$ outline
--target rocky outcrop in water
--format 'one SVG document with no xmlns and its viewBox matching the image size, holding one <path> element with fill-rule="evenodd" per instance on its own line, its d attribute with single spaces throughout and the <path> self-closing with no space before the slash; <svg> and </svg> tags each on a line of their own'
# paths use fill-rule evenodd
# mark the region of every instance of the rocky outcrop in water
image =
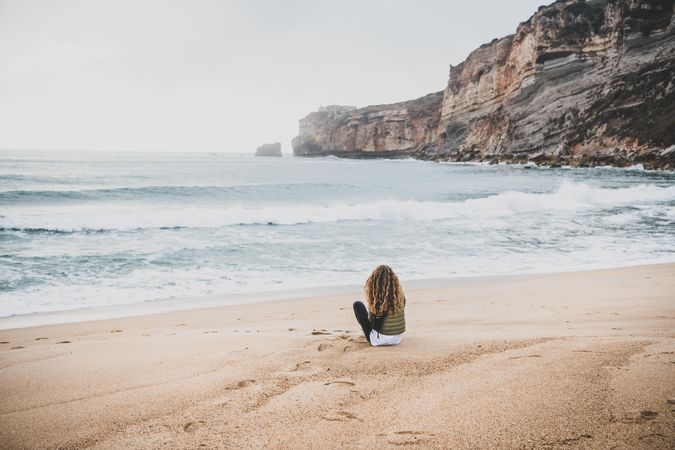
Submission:
<svg viewBox="0 0 675 450">
<path fill-rule="evenodd" d="M 281 147 L 281 143 L 277 142 L 278 143 L 270 143 L 264 144 L 257 148 L 255 156 L 270 157 L 282 157 Z"/>
<path fill-rule="evenodd" d="M 312 113 L 300 121 L 300 134 L 293 141 L 294 154 L 298 156 L 333 155 L 348 157 L 394 157 L 409 156 L 421 159 L 461 161 L 522 162 L 531 161 L 551 165 L 566 164 L 578 166 L 610 165 L 623 166 L 641 163 L 648 168 L 675 168 L 675 47 L 674 0 L 565 0 L 543 7 L 528 20 L 519 25 L 515 34 L 491 42 L 472 52 L 463 63 L 450 68 L 449 81 L 444 91 L 406 102 L 362 108 L 331 107 Z"/>
</svg>

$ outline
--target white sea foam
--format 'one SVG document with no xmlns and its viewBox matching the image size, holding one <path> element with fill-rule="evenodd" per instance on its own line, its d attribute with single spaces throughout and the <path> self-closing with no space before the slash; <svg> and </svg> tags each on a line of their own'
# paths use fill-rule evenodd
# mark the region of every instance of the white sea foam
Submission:
<svg viewBox="0 0 675 450">
<path fill-rule="evenodd" d="M 60 160 L 53 163 L 0 160 L 4 178 L 0 177 L 0 316 L 15 314 L 134 303 L 157 299 L 361 283 L 376 263 L 390 264 L 404 280 L 576 270 L 675 261 L 675 174 L 617 170 L 522 169 L 514 166 L 491 168 L 465 164 L 441 164 L 394 160 L 288 159 L 274 161 L 257 158 L 155 155 L 126 161 Z M 67 232 L 62 234 L 37 232 L 47 230 Z M 79 233 L 91 230 L 108 230 L 101 233 Z"/>
<path fill-rule="evenodd" d="M 101 204 L 51 207 L 15 207 L 6 212 L 0 219 L 0 228 L 22 230 L 46 230 L 63 232 L 171 228 L 209 228 L 238 225 L 272 224 L 279 225 L 291 225 L 347 221 L 398 220 L 430 221 L 457 218 L 472 218 L 510 216 L 516 214 L 547 211 L 572 211 L 644 204 L 675 200 L 675 186 L 661 187 L 652 184 L 613 189 L 594 187 L 581 183 L 564 183 L 556 191 L 548 193 L 506 192 L 496 195 L 456 202 L 443 202 L 408 200 L 389 200 L 351 204 L 341 202 L 328 205 L 297 204 L 286 206 L 268 206 L 257 208 L 241 206 L 219 207 L 186 207 L 182 205 L 171 206 Z"/>
</svg>

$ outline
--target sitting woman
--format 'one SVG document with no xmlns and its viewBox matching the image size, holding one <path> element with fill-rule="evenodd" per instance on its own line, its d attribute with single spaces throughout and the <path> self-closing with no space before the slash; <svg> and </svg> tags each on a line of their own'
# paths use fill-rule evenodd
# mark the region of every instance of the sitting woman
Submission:
<svg viewBox="0 0 675 450">
<path fill-rule="evenodd" d="M 365 285 L 364 290 L 368 306 L 367 310 L 363 302 L 359 301 L 354 302 L 353 307 L 356 318 L 362 328 L 366 338 L 372 346 L 395 345 L 399 344 L 405 329 L 405 323 L 404 310 L 406 301 L 404 293 L 397 276 L 389 266 L 380 265 L 372 272 Z"/>
</svg>

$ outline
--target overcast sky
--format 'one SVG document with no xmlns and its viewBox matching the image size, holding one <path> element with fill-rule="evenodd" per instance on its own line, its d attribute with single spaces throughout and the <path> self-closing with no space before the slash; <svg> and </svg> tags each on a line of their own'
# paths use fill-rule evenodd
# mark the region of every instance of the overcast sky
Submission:
<svg viewBox="0 0 675 450">
<path fill-rule="evenodd" d="M 251 152 L 261 143 L 281 141 L 284 152 L 290 152 L 290 140 L 297 134 L 298 120 L 321 105 L 338 104 L 361 106 L 411 99 L 445 88 L 449 64 L 458 64 L 478 45 L 514 32 L 519 22 L 526 20 L 545 0 L 348 0 L 332 1 L 306 0 L 177 1 L 161 0 L 54 1 L 0 0 L 0 148 L 26 149 L 218 151 Z"/>
</svg>

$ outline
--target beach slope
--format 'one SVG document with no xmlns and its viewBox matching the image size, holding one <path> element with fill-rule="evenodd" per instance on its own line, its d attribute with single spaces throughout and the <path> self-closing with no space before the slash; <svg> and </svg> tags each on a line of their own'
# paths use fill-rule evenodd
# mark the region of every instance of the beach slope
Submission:
<svg viewBox="0 0 675 450">
<path fill-rule="evenodd" d="M 406 448 L 675 448 L 675 263 L 598 271 L 476 280 L 425 289 L 407 289 L 407 333 L 400 347 L 370 348 L 358 331 L 351 308 L 354 295 L 309 298 L 0 331 L 0 448 Z"/>
</svg>

